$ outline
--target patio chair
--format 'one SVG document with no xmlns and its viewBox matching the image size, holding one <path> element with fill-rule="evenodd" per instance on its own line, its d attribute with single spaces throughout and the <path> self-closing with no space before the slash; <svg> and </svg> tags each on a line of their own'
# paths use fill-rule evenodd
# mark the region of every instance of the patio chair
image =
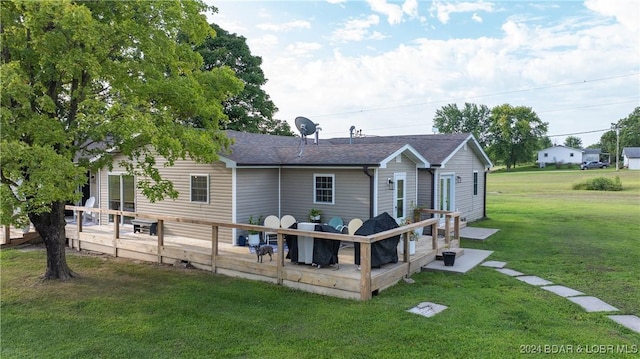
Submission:
<svg viewBox="0 0 640 359">
<path fill-rule="evenodd" d="M 88 198 L 84 205 L 84 207 L 93 208 L 95 204 L 95 197 L 91 196 L 92 197 Z M 85 218 L 88 218 L 92 223 L 94 219 L 92 211 L 84 211 L 83 213 L 83 217 L 82 219 L 84 223 Z"/>
<path fill-rule="evenodd" d="M 357 230 L 362 226 L 363 222 L 362 220 L 358 218 L 353 218 L 355 219 L 350 220 L 347 226 L 349 236 L 350 235 L 354 235 Z M 353 243 L 351 242 L 342 242 L 340 248 L 353 247 Z"/>
<path fill-rule="evenodd" d="M 284 215 L 280 220 L 280 227 L 283 228 L 290 228 L 295 222 L 296 224 L 296 218 L 291 215 Z"/>
<path fill-rule="evenodd" d="M 334 217 L 329 221 L 328 225 L 334 228 L 340 232 L 342 232 L 344 228 L 346 228 L 343 221 L 341 217 Z"/>
<path fill-rule="evenodd" d="M 265 218 L 263 226 L 268 228 L 276 230 L 280 228 L 280 220 L 277 216 L 273 215 L 270 215 Z M 278 234 L 277 233 L 276 231 L 268 231 L 268 230 L 264 232 L 264 242 L 267 244 L 271 243 L 270 242 L 270 237 Z"/>
</svg>

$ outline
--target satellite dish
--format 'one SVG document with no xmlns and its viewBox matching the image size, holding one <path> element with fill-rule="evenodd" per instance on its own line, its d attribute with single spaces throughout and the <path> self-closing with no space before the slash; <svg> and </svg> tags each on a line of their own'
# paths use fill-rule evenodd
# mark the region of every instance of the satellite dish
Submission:
<svg viewBox="0 0 640 359">
<path fill-rule="evenodd" d="M 310 120 L 308 118 L 299 116 L 295 118 L 295 124 L 297 128 L 300 132 L 301 136 L 305 137 L 314 133 L 315 133 L 316 129 L 316 125 Z"/>
</svg>

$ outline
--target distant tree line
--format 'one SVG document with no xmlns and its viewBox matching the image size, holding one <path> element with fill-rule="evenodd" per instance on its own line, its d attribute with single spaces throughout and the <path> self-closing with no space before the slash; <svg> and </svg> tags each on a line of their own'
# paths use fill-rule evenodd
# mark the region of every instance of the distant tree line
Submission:
<svg viewBox="0 0 640 359">
<path fill-rule="evenodd" d="M 509 169 L 519 164 L 524 164 L 532 162 L 538 150 L 554 146 L 547 135 L 548 123 L 542 121 L 530 107 L 505 104 L 490 109 L 485 105 L 466 103 L 461 109 L 457 104 L 448 104 L 437 110 L 434 119 L 434 125 L 440 133 L 472 133 L 495 164 L 503 164 Z M 612 124 L 612 129 L 601 136 L 600 142 L 588 147 L 599 148 L 605 153 L 616 153 L 616 129 L 620 130 L 620 150 L 624 147 L 640 147 L 640 107 L 636 107 L 630 115 Z M 568 136 L 563 145 L 574 148 L 582 148 L 582 140 L 575 136 Z"/>
</svg>

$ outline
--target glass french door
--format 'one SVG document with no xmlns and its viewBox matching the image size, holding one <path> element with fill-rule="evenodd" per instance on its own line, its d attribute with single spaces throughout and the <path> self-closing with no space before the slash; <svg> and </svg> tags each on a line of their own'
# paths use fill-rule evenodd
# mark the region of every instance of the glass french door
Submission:
<svg viewBox="0 0 640 359">
<path fill-rule="evenodd" d="M 134 177 L 121 174 L 110 174 L 108 177 L 108 197 L 109 209 L 126 211 L 129 212 L 135 212 L 135 186 Z M 121 219 L 121 223 L 129 223 L 132 217 L 123 217 Z M 109 222 L 113 222 L 113 215 L 109 214 Z"/>
<path fill-rule="evenodd" d="M 449 174 L 440 176 L 439 197 L 438 209 L 445 211 L 453 211 L 455 194 L 454 175 L 452 174 Z M 440 215 L 442 221 L 445 215 Z"/>
<path fill-rule="evenodd" d="M 406 214 L 406 173 L 394 173 L 394 196 L 393 200 L 394 206 L 394 216 L 396 221 L 400 222 L 405 218 Z"/>
</svg>

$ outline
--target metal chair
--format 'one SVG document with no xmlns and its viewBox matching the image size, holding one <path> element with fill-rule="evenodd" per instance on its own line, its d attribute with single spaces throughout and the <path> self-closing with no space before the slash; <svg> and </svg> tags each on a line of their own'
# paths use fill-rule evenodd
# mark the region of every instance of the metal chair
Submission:
<svg viewBox="0 0 640 359">
<path fill-rule="evenodd" d="M 265 227 L 276 230 L 280 228 L 280 220 L 277 216 L 273 215 L 270 215 L 265 218 L 264 223 L 264 227 Z M 268 231 L 268 230 L 264 232 L 264 242 L 267 244 L 271 243 L 270 242 L 270 236 L 278 235 L 276 231 Z"/>
<path fill-rule="evenodd" d="M 290 228 L 295 222 L 296 224 L 296 218 L 291 215 L 284 215 L 280 220 L 280 227 L 283 228 Z"/>
<path fill-rule="evenodd" d="M 334 217 L 329 221 L 328 225 L 336 229 L 341 232 L 342 232 L 344 228 L 346 228 L 343 221 L 341 217 Z"/>
</svg>

